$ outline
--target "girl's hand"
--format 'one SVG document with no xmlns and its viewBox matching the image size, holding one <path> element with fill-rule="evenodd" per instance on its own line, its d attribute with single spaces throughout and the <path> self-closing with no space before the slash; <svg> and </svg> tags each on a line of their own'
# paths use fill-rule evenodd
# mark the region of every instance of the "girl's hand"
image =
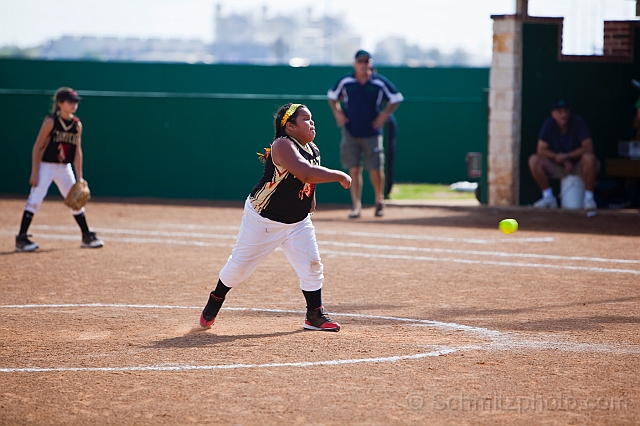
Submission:
<svg viewBox="0 0 640 426">
<path fill-rule="evenodd" d="M 39 177 L 37 172 L 35 172 L 31 174 L 29 181 L 30 185 L 34 187 L 38 185 L 38 183 Z"/>
</svg>

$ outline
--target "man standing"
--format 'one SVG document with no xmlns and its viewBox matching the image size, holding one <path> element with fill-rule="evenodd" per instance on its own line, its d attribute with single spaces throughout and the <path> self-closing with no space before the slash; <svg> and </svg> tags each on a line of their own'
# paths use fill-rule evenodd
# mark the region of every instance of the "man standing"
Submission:
<svg viewBox="0 0 640 426">
<path fill-rule="evenodd" d="M 328 92 L 328 101 L 338 126 L 343 130 L 340 146 L 340 155 L 343 168 L 347 169 L 353 181 L 350 189 L 352 208 L 348 218 L 359 218 L 361 213 L 363 157 L 364 155 L 364 167 L 368 171 L 375 194 L 375 216 L 384 216 L 384 167 L 385 161 L 382 131 L 387 120 L 404 99 L 401 93 L 384 77 L 372 71 L 372 59 L 370 54 L 362 49 L 355 54 L 354 72 L 343 76 L 337 82 Z"/>
<path fill-rule="evenodd" d="M 552 106 L 551 117 L 547 118 L 540 130 L 536 153 L 531 155 L 528 162 L 532 175 L 542 192 L 542 197 L 532 205 L 537 208 L 557 208 L 557 201 L 550 186 L 549 178 L 561 179 L 570 174 L 581 175 L 585 185 L 583 207 L 588 210 L 596 209 L 593 193 L 598 166 L 598 162 L 593 152 L 593 143 L 589 131 L 585 122 L 580 116 L 570 113 L 569 106 L 565 100 L 561 99 L 554 102 Z"/>
</svg>

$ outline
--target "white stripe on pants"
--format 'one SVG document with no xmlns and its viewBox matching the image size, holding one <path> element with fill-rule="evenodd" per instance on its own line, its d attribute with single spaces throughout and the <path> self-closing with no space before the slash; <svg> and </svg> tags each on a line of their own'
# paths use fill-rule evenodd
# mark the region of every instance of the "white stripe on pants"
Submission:
<svg viewBox="0 0 640 426">
<path fill-rule="evenodd" d="M 52 182 L 55 182 L 64 199 L 71 188 L 76 182 L 76 180 L 70 163 L 64 164 L 41 162 L 39 165 L 38 182 L 37 186 L 32 187 L 24 209 L 34 214 L 39 210 Z M 77 215 L 85 211 L 84 207 L 79 210 L 71 210 L 72 215 Z"/>
<path fill-rule="evenodd" d="M 286 224 L 270 220 L 259 215 L 253 208 L 248 199 L 245 203 L 241 226 L 235 246 L 227 262 L 220 272 L 219 278 L 228 287 L 232 287 L 246 280 L 255 270 L 261 261 L 277 248 L 281 248 L 299 277 L 301 290 L 314 291 L 321 288 L 324 279 L 323 270 L 313 224 L 309 215 L 300 222 L 292 224 Z"/>
</svg>

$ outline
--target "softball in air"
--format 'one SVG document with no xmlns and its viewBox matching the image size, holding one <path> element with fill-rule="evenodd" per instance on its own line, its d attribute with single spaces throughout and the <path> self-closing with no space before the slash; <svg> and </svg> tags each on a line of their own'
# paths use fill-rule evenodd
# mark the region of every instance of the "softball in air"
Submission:
<svg viewBox="0 0 640 426">
<path fill-rule="evenodd" d="M 518 228 L 518 222 L 514 219 L 505 219 L 499 222 L 499 228 L 503 233 L 508 234 L 514 233 Z"/>
</svg>

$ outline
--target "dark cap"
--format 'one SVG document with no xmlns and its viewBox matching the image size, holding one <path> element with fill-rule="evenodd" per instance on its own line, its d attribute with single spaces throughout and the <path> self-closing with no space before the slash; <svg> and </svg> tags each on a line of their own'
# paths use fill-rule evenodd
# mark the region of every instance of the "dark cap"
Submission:
<svg viewBox="0 0 640 426">
<path fill-rule="evenodd" d="M 569 106 L 568 102 L 564 99 L 561 98 L 556 100 L 552 103 L 552 110 L 558 109 L 561 108 L 569 108 Z"/>
<path fill-rule="evenodd" d="M 63 102 L 67 100 L 74 102 L 78 102 L 82 101 L 83 98 L 78 95 L 76 91 L 64 89 L 59 91 L 56 94 L 56 102 Z"/>
<path fill-rule="evenodd" d="M 371 54 L 368 52 L 364 50 L 358 50 L 355 55 L 355 59 L 357 59 L 362 56 L 367 56 L 365 57 L 371 58 Z"/>
</svg>

